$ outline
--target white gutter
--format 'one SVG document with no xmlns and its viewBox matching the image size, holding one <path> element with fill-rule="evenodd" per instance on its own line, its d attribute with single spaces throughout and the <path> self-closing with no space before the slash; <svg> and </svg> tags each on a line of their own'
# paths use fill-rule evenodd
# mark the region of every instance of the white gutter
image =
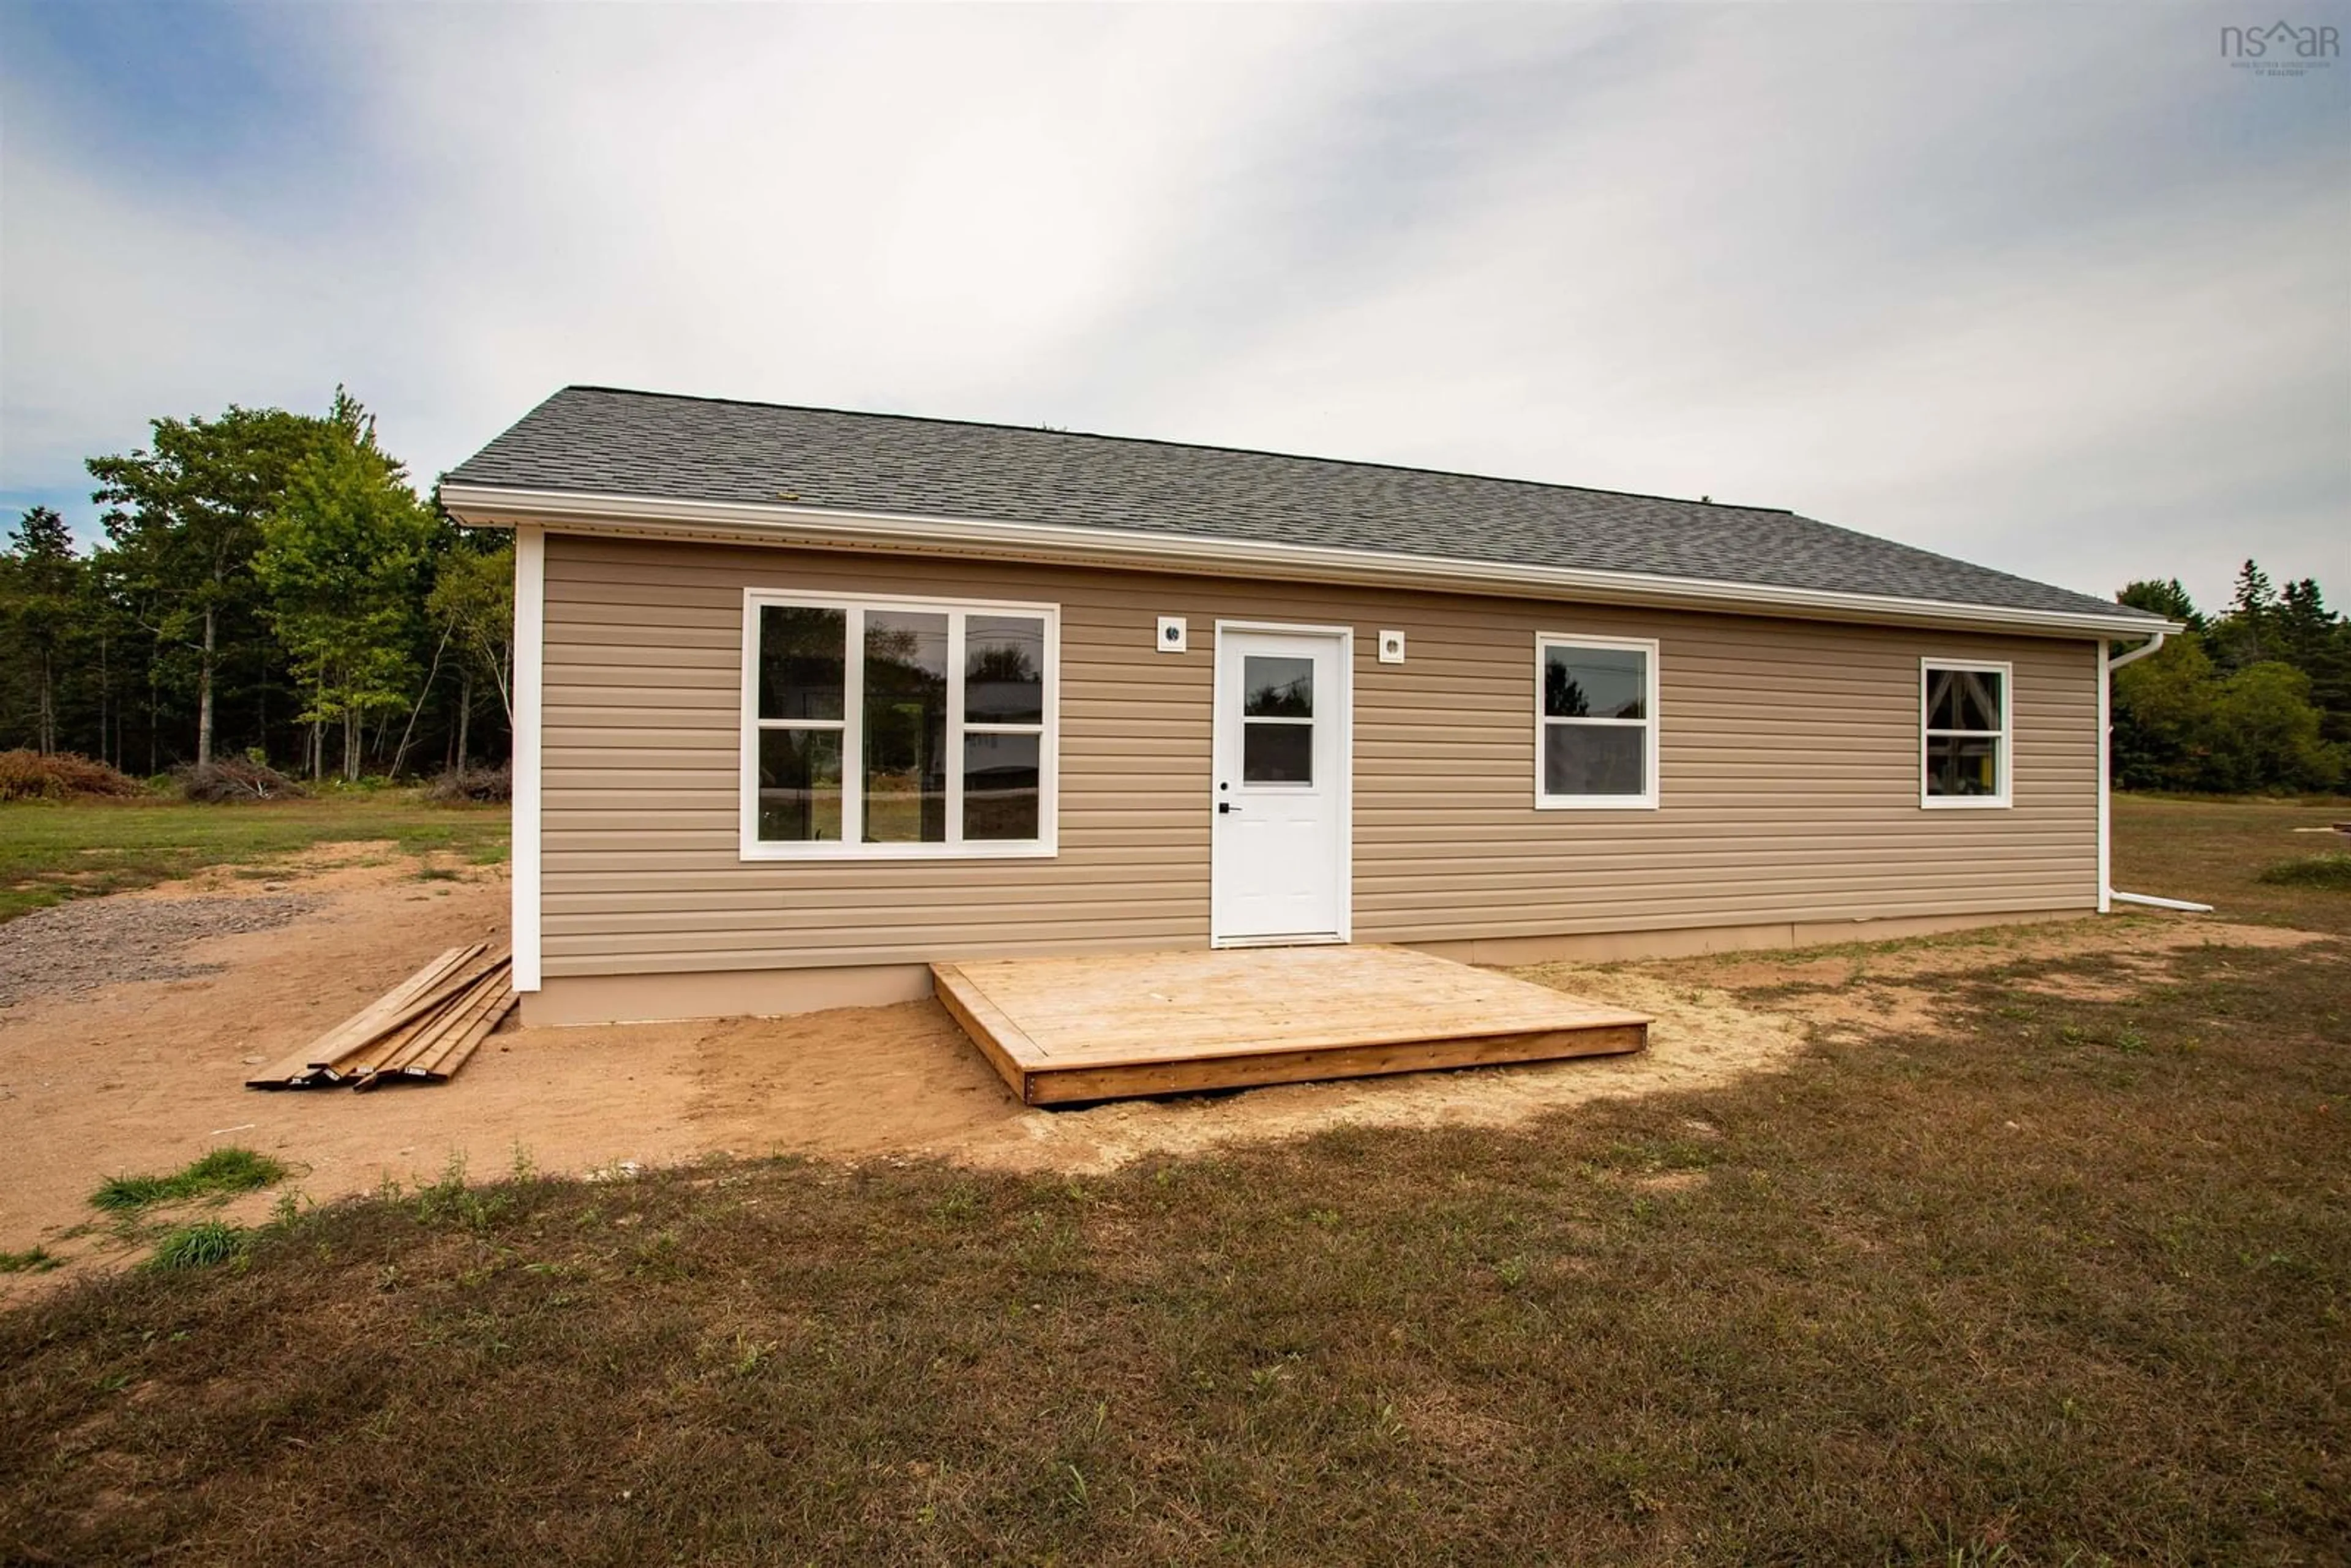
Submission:
<svg viewBox="0 0 2351 1568">
<path fill-rule="evenodd" d="M 2100 768 L 2099 833 L 2099 913 L 2105 914 L 2115 902 L 2191 913 L 2212 913 L 2212 905 L 2113 890 L 2110 876 L 2110 673 L 2160 650 L 2169 634 L 2168 628 L 2154 632 L 2147 643 L 2114 656 L 2104 640 L 2099 645 L 2101 669 L 2099 693 Z"/>
<path fill-rule="evenodd" d="M 2173 628 L 2168 620 L 1952 603 L 1907 597 L 1724 582 L 1643 573 L 1509 564 L 1384 551 L 1050 524 L 1028 524 L 831 509 L 778 503 L 732 503 L 448 484 L 440 490 L 442 507 L 465 524 L 489 527 L 540 526 L 559 530 L 844 548 L 913 549 L 972 558 L 1040 559 L 1128 570 L 1159 570 L 1470 592 L 1520 598 L 1575 599 L 1851 622 L 1939 626 L 2034 635 L 2107 638 L 2162 634 Z"/>
</svg>

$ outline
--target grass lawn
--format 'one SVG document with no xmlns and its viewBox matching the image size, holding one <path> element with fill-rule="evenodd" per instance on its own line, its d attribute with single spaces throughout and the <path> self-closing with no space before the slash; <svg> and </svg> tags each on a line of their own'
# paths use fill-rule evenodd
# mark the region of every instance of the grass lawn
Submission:
<svg viewBox="0 0 2351 1568">
<path fill-rule="evenodd" d="M 507 808 L 426 803 L 414 789 L 386 789 L 293 800 L 225 804 L 105 800 L 0 803 L 0 921 L 74 897 L 148 886 L 223 863 L 266 869 L 319 842 L 393 839 L 409 853 L 442 849 L 481 862 L 504 860 L 509 835 Z"/>
<path fill-rule="evenodd" d="M 2213 904 L 2230 919 L 2279 924 L 2351 936 L 2351 902 L 2339 887 L 2280 884 L 2259 881 L 2261 872 L 2282 864 L 2342 854 L 2351 848 L 2351 836 L 2312 830 L 2351 820 L 2351 799 L 2319 804 L 2265 803 L 2119 794 L 2113 798 L 2112 885 L 2121 890 Z"/>
<path fill-rule="evenodd" d="M 727 1163 L 607 1182 L 447 1182 L 304 1214 L 252 1234 L 227 1265 L 89 1281 L 0 1317 L 0 1558 L 203 1562 L 1435 1562 L 2042 1563 L 2344 1561 L 2351 1523 L 2351 994 L 2340 940 L 2301 948 L 2192 948 L 2156 977 L 2105 956 L 1986 960 L 1953 988 L 1948 1028 L 1812 1048 L 1794 1069 L 1718 1090 L 1586 1107 L 1520 1130 L 1354 1131 L 1080 1179 L 990 1176 L 924 1164 Z M 2145 891 L 2237 900 L 2284 835 L 2283 808 L 2228 807 L 2203 817 L 2126 812 L 2119 856 Z M 2272 915 L 2343 931 L 2339 890 L 2279 887 Z"/>
</svg>

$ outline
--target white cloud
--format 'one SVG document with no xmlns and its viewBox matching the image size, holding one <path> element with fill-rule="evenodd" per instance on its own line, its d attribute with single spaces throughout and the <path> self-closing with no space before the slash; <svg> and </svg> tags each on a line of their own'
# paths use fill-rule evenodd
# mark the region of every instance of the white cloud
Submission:
<svg viewBox="0 0 2351 1568">
<path fill-rule="evenodd" d="M 268 400 L 313 406 L 348 380 L 423 474 L 454 463 L 558 384 L 577 381 L 1165 435 L 1771 503 L 2095 591 L 2143 571 L 2179 572 L 2210 598 L 2242 553 L 2351 586 L 2341 498 L 2351 473 L 2351 244 L 2342 83 L 2256 81 L 2220 69 L 2188 12 L 1790 9 L 873 8 L 340 7 L 285 28 L 286 63 L 339 108 L 301 168 L 165 181 L 71 131 L 94 107 L 50 81 L 9 79 L 0 203 L 0 484 L 72 484 L 83 454 L 135 444 L 147 416 Z"/>
</svg>

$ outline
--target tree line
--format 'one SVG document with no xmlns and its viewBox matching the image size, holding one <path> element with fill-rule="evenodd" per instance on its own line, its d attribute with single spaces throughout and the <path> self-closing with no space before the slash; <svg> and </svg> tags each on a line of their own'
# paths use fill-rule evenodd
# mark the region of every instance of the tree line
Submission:
<svg viewBox="0 0 2351 1568">
<path fill-rule="evenodd" d="M 373 416 L 340 388 L 323 416 L 233 406 L 215 418 L 155 419 L 147 448 L 88 460 L 105 540 L 83 555 L 58 513 L 40 507 L 24 512 L 0 557 L 0 747 L 81 753 L 133 774 L 209 768 L 230 758 L 318 777 L 414 773 L 501 761 L 511 748 L 512 544 L 458 527 L 413 488 L 403 465 L 379 444 Z"/>
<path fill-rule="evenodd" d="M 2244 562 L 2229 609 L 2212 617 L 2202 612 L 2177 580 L 2133 581 L 2116 596 L 2118 601 L 2186 623 L 2160 650 L 2114 673 L 2111 776 L 2123 788 L 2225 793 L 2333 790 L 2351 787 L 2351 620 L 2328 609 L 2318 581 L 2306 578 L 2277 589 L 2255 560 Z"/>
<path fill-rule="evenodd" d="M 412 486 L 403 465 L 380 446 L 372 415 L 340 388 L 324 415 L 233 406 L 216 418 L 155 419 L 148 448 L 89 459 L 106 539 L 85 556 L 55 510 L 25 511 L 0 560 L 0 747 L 76 752 L 148 776 L 233 756 L 318 777 L 410 774 L 502 760 L 511 748 L 512 544 L 456 525 Z M 2227 611 L 2207 617 L 2176 580 L 2132 581 L 2116 600 L 2184 622 L 2189 630 L 2114 675 L 2112 776 L 2122 788 L 2228 792 L 2333 789 L 2351 786 L 2351 620 L 2328 609 L 2314 579 L 2274 586 L 2255 561 L 2245 562 Z"/>
</svg>

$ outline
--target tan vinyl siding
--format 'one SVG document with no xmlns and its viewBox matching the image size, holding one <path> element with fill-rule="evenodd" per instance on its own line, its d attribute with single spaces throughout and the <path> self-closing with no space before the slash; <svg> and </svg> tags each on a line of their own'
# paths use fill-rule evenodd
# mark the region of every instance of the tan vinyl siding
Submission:
<svg viewBox="0 0 2351 1568">
<path fill-rule="evenodd" d="M 1357 941 L 1422 942 L 1594 932 L 2086 908 L 2096 903 L 2096 651 L 2087 643 L 944 559 L 554 536 L 547 550 L 543 904 L 549 976 L 854 965 L 1116 946 L 1197 946 L 1207 941 L 1212 627 L 1219 617 L 1355 627 L 1353 935 Z M 742 862 L 737 840 L 741 612 L 746 587 L 1050 601 L 1061 606 L 1060 854 L 1053 859 Z M 1652 812 L 1534 809 L 1534 635 L 1541 632 L 1659 639 L 1662 809 Z M 1918 671 L 1921 655 L 2013 661 L 2013 809 L 1929 811 L 1918 806 Z M 1156 615 L 1187 616 L 1193 651 L 1163 655 L 1152 644 Z M 1376 663 L 1377 631 L 1408 633 L 1407 664 Z"/>
</svg>

